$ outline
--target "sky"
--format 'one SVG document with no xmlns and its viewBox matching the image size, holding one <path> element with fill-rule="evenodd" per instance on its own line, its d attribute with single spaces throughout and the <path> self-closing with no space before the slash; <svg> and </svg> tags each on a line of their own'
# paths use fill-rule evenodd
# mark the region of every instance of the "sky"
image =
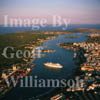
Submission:
<svg viewBox="0 0 100 100">
<path fill-rule="evenodd" d="M 10 17 L 8 18 L 21 18 L 23 19 L 28 18 L 32 19 L 33 18 L 40 18 L 38 19 L 44 18 L 48 19 L 48 24 L 52 24 L 52 16 L 57 15 L 57 16 L 61 16 L 63 18 L 70 19 L 70 23 L 73 24 L 100 24 L 100 0 L 0 0 L 0 24 L 3 24 L 4 22 L 4 16 L 7 15 Z"/>
</svg>

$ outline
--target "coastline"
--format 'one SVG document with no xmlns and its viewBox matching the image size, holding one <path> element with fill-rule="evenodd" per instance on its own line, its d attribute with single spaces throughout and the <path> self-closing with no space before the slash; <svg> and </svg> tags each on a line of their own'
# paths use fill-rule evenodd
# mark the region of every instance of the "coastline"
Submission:
<svg viewBox="0 0 100 100">
<path fill-rule="evenodd" d="M 57 32 L 57 34 L 51 35 L 45 39 L 43 40 L 44 39 L 40 40 L 42 39 L 38 39 L 39 43 L 39 45 L 35 47 L 35 48 L 40 47 L 41 47 L 43 43 L 49 41 L 47 40 L 51 40 L 61 35 L 67 33 L 65 34 L 70 34 L 66 32 L 65 33 L 61 32 Z M 34 59 L 30 59 L 30 61 L 29 61 L 26 59 L 24 59 L 26 63 L 27 62 L 26 64 L 21 64 L 21 67 L 29 65 L 31 65 L 31 63 L 37 58 L 35 57 Z M 31 52 L 32 48 L 34 48 L 34 46 L 35 45 L 29 45 L 25 46 L 26 49 L 30 49 L 31 53 L 32 51 Z M 49 53 L 51 52 L 55 52 L 55 50 L 52 50 L 47 49 L 47 50 L 45 53 L 46 55 L 46 52 Z M 32 69 L 33 68 L 31 68 L 30 73 Z M 45 33 L 48 34 L 49 34 L 49 33 Z M 19 34 L 18 32 L 17 34 Z M 48 51 L 49 50 L 49 52 L 47 52 Z M 52 33 L 50 33 L 50 34 L 51 34 Z M 16 65 L 17 67 L 17 64 Z M 29 74 L 29 73 L 28 72 L 28 74 Z M 8 92 L 9 92 L 9 91 L 8 90 Z"/>
<path fill-rule="evenodd" d="M 61 47 L 63 47 L 63 45 L 66 50 L 67 48 L 72 50 L 73 49 L 74 51 L 74 48 L 71 47 L 76 46 L 83 48 L 85 49 L 80 53 L 82 54 L 79 54 L 80 51 L 77 52 L 77 50 L 75 50 L 76 54 L 74 55 L 74 59 L 77 65 L 76 69 L 75 67 L 75 72 L 74 72 L 72 77 L 73 77 L 72 79 L 78 78 L 84 80 L 82 81 L 84 82 L 80 83 L 80 86 L 82 85 L 82 87 L 77 87 L 70 88 L 66 88 L 66 98 L 70 99 L 68 98 L 78 99 L 78 97 L 81 98 L 83 93 L 84 93 L 85 96 L 85 93 L 89 94 L 93 94 L 97 98 L 99 99 L 98 95 L 99 97 L 100 95 L 99 96 L 100 82 L 99 80 L 100 78 L 99 71 L 100 71 L 99 60 L 98 60 L 100 56 L 99 57 L 100 47 L 100 36 L 99 32 L 98 34 L 93 33 L 95 34 L 89 34 L 89 36 L 87 40 L 84 41 L 86 42 L 79 43 L 69 44 L 71 45 L 67 44 L 65 48 L 65 42 L 64 45 L 62 42 Z M 80 57 L 81 57 L 87 58 L 82 61 L 80 59 L 79 61 Z M 78 60 L 77 56 L 77 54 L 79 58 Z M 64 92 L 65 91 L 61 92 L 64 93 Z M 76 97 L 74 95 L 75 93 Z M 92 62 L 95 61 L 94 63 Z M 83 57 L 82 56 L 83 54 Z M 94 59 L 96 60 L 93 60 Z M 82 62 L 79 62 L 80 61 Z M 79 95 L 80 94 L 82 95 Z"/>
<path fill-rule="evenodd" d="M 27 67 L 29 65 L 31 66 L 34 64 L 32 63 L 37 57 L 33 58 L 30 59 L 30 61 L 28 61 L 27 59 L 25 59 L 26 63 L 28 61 L 28 63 L 27 64 L 21 64 L 22 69 L 24 67 L 24 69 L 23 70 L 25 70 L 25 67 L 24 66 L 26 66 Z M 3 91 L 3 93 L 0 94 L 0 98 L 3 99 L 7 93 L 10 92 L 14 88 L 16 87 L 10 86 L 8 89 Z M 49 40 L 56 38 L 58 35 L 52 36 L 52 37 L 48 37 L 46 39 L 42 40 L 39 39 L 39 41 L 40 43 L 39 43 L 40 45 L 38 47 L 41 47 L 43 43 Z M 32 45 L 28 45 L 28 46 L 31 52 L 32 52 Z M 30 72 L 23 77 L 27 76 L 30 73 L 33 67 L 35 67 L 33 66 L 32 68 L 31 67 L 29 67 L 30 68 Z M 21 76 L 19 75 L 19 78 L 16 78 L 17 84 L 18 84 L 18 81 L 22 75 Z M 35 48 L 37 48 L 37 46 Z M 11 77 L 11 75 L 9 77 Z M 23 66 L 23 65 L 25 65 Z M 15 74 L 16 75 L 16 73 Z M 34 47 L 33 48 L 34 48 Z M 16 64 L 17 65 L 17 64 Z M 19 64 L 18 64 L 19 65 Z M 24 74 L 23 74 L 24 75 Z"/>
<path fill-rule="evenodd" d="M 75 77 L 74 72 L 70 75 L 71 78 L 75 78 L 76 76 Z M 77 68 L 75 68 L 74 71 L 77 70 Z M 46 95 L 49 95 L 49 93 L 47 94 L 46 92 Z M 42 41 L 41 45 L 43 43 Z M 57 91 L 55 90 L 54 90 L 55 92 Z M 79 65 L 78 68 L 80 67 Z M 66 47 L 65 49 L 67 49 Z M 73 49 L 72 47 L 71 49 Z M 73 73 L 73 77 L 72 75 Z M 94 41 L 94 40 L 93 39 L 93 41 Z M 45 41 L 44 40 L 44 42 L 45 42 Z M 76 45 L 77 45 L 77 44 L 76 43 Z M 69 47 L 69 49 L 70 49 L 70 48 Z M 76 51 L 76 50 L 75 49 L 75 51 Z M 82 64 L 82 63 L 81 62 L 81 64 Z M 78 72 L 79 74 L 79 71 Z M 59 90 L 60 92 L 60 89 Z M 45 94 L 45 93 L 44 92 L 44 94 Z M 45 96 L 44 95 L 44 97 L 45 97 Z"/>
</svg>

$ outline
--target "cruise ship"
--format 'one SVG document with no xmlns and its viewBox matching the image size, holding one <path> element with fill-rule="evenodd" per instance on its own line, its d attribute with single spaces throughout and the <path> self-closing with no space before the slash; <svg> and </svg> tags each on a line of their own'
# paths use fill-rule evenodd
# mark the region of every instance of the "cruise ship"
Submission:
<svg viewBox="0 0 100 100">
<path fill-rule="evenodd" d="M 64 67 L 60 64 L 58 63 L 54 63 L 48 62 L 43 64 L 47 67 L 54 68 L 62 68 Z"/>
</svg>

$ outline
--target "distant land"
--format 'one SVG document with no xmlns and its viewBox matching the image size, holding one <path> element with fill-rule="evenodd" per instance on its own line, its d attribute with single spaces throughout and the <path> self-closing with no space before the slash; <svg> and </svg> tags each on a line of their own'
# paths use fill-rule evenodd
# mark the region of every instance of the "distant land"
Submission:
<svg viewBox="0 0 100 100">
<path fill-rule="evenodd" d="M 0 34 L 10 33 L 14 33 L 18 31 L 32 31 L 32 27 L 5 27 L 2 25 L 0 25 Z M 93 24 L 95 25 L 85 24 L 69 24 L 67 29 L 65 30 L 74 30 L 78 28 L 80 29 L 83 28 L 96 29 L 100 29 L 100 24 L 95 24 L 97 25 Z M 40 27 L 39 31 L 52 31 L 50 30 L 55 31 L 58 30 L 56 31 L 61 31 L 64 26 L 63 25 L 59 27 L 52 27 L 52 25 L 48 25 L 48 26 L 44 28 Z M 34 30 L 33 29 L 33 31 L 34 31 Z M 63 31 L 64 31 L 64 30 L 63 29 Z"/>
<path fill-rule="evenodd" d="M 100 29 L 94 29 L 82 28 L 78 28 L 75 30 L 82 32 L 82 33 L 85 32 L 96 32 L 94 33 L 98 32 L 96 33 L 100 32 Z"/>
</svg>

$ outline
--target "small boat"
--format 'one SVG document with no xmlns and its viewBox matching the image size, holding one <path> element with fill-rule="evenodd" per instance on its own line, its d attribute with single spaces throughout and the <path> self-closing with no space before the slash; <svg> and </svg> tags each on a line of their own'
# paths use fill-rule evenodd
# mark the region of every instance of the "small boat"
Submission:
<svg viewBox="0 0 100 100">
<path fill-rule="evenodd" d="M 46 65 L 44 66 L 51 68 L 62 68 L 64 67 L 60 64 L 58 63 L 54 63 L 48 62 L 43 64 Z"/>
</svg>

